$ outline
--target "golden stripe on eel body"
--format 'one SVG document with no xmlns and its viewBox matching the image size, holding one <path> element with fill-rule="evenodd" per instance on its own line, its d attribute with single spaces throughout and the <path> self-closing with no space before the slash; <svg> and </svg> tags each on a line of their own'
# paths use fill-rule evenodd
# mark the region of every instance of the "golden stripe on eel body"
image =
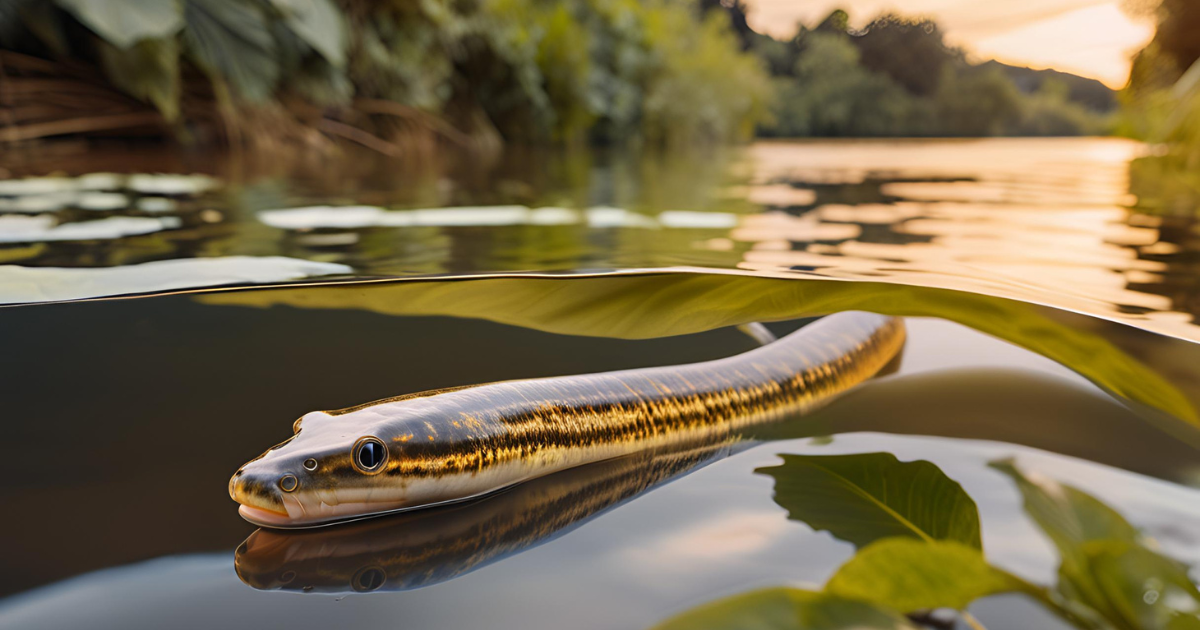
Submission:
<svg viewBox="0 0 1200 630">
<path fill-rule="evenodd" d="M 768 345 L 728 358 L 686 365 L 494 383 L 401 396 L 337 411 L 308 413 L 294 424 L 294 436 L 241 467 L 229 482 L 229 491 L 245 519 L 267 527 L 308 527 L 383 513 L 468 499 L 561 470 L 675 443 L 727 440 L 747 427 L 811 408 L 873 376 L 895 356 L 904 343 L 904 326 L 898 318 L 859 312 L 834 314 Z"/>
<path fill-rule="evenodd" d="M 696 445 L 682 443 L 644 451 L 575 468 L 522 483 L 511 491 L 474 501 L 327 528 L 300 530 L 257 529 L 235 552 L 235 569 L 243 582 L 259 590 L 284 590 L 307 593 L 332 593 L 410 590 L 448 581 L 558 537 L 607 510 L 737 450 L 742 445 L 732 440 Z"/>
</svg>

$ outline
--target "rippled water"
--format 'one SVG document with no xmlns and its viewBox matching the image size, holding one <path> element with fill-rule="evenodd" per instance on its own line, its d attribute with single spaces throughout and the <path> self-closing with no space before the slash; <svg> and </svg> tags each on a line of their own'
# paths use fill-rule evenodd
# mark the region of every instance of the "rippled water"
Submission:
<svg viewBox="0 0 1200 630">
<path fill-rule="evenodd" d="M 1041 520 L 1014 475 L 1026 475 L 1058 498 L 1082 492 L 1104 509 L 1078 517 L 1089 533 L 1111 512 L 1141 531 L 1128 554 L 1166 564 L 1089 565 L 1113 606 L 1134 615 L 1113 627 L 1154 629 L 1200 605 L 1179 582 L 1200 552 L 1200 336 L 1196 277 L 1200 235 L 1193 220 L 1144 214 L 1129 193 L 1128 164 L 1145 150 L 1135 143 L 1102 139 L 758 143 L 733 156 L 664 160 L 538 158 L 415 175 L 382 165 L 292 171 L 284 175 L 163 175 L 72 163 L 72 172 L 0 181 L 0 302 L 52 302 L 0 310 L 6 439 L 0 440 L 0 502 L 12 516 L 1 525 L 0 628 L 261 627 L 646 628 L 719 598 L 782 584 L 817 590 L 858 554 L 845 522 L 805 512 L 822 501 L 791 499 L 787 484 L 798 456 L 893 454 L 900 462 L 929 461 L 977 505 L 984 553 L 990 564 L 1068 599 L 1076 597 L 1059 565 L 1071 552 Z M 239 518 L 224 485 L 237 466 L 288 434 L 299 415 L 435 387 L 706 360 L 748 350 L 754 343 L 732 326 L 766 320 L 781 334 L 815 317 L 851 308 L 905 316 L 911 335 L 894 369 L 823 409 L 713 449 L 625 458 L 555 475 L 474 503 L 297 535 L 257 530 Z M 988 629 L 1084 627 L 1030 594 L 1000 593 L 977 600 L 969 610 Z M 248 285 L 280 286 L 65 303 L 86 298 Z"/>
<path fill-rule="evenodd" d="M 43 301 L 227 284 L 257 284 L 323 276 L 339 278 L 524 271 L 567 271 L 686 266 L 844 279 L 866 279 L 965 290 L 1037 302 L 1133 323 L 1148 329 L 1198 340 L 1200 233 L 1195 220 L 1142 214 L 1129 190 L 1129 162 L 1146 152 L 1142 145 L 1118 139 L 989 139 L 953 141 L 763 142 L 733 156 L 629 162 L 615 158 L 574 167 L 498 164 L 473 178 L 390 179 L 382 166 L 352 177 L 315 179 L 308 173 L 227 182 L 205 176 L 91 175 L 0 181 L 0 277 L 0 298 L 7 302 Z"/>
</svg>

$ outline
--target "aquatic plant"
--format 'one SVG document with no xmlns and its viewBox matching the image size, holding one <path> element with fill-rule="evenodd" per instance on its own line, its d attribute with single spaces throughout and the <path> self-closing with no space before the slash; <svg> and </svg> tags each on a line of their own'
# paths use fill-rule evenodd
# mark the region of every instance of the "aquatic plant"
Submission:
<svg viewBox="0 0 1200 630">
<path fill-rule="evenodd" d="M 1004 592 L 1028 596 L 1074 627 L 1091 630 L 1138 630 L 1195 628 L 1200 622 L 1196 612 L 1200 596 L 1184 565 L 1162 554 L 1116 511 L 1084 491 L 1020 470 L 1010 461 L 993 462 L 990 466 L 1011 478 L 1023 497 L 1025 512 L 1057 548 L 1061 559 L 1057 584 L 1044 588 L 987 563 L 981 543 L 977 508 L 968 494 L 931 462 L 901 462 L 888 452 L 834 456 L 781 455 L 784 464 L 757 470 L 775 479 L 775 501 L 788 512 L 788 517 L 854 545 L 858 551 L 818 591 L 781 587 L 740 594 L 688 610 L 656 626 L 656 630 L 770 627 L 833 630 L 855 628 L 912 629 L 936 609 L 964 610 L 976 599 Z M 959 612 L 969 627 L 984 627 L 967 612 Z"/>
</svg>

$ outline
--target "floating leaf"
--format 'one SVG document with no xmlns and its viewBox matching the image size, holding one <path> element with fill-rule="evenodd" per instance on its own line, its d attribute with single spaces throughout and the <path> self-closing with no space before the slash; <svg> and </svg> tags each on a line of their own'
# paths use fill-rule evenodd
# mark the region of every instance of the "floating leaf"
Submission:
<svg viewBox="0 0 1200 630">
<path fill-rule="evenodd" d="M 655 630 L 915 630 L 915 626 L 899 615 L 865 602 L 842 598 L 834 595 L 790 588 L 770 588 L 737 595 L 696 607 L 655 626 Z"/>
<path fill-rule="evenodd" d="M 901 462 L 890 452 L 831 456 L 782 455 L 784 464 L 755 470 L 775 478 L 775 501 L 789 512 L 789 518 L 805 522 L 814 529 L 830 531 L 835 537 L 861 547 L 884 538 L 903 536 L 925 541 L 955 541 L 977 550 L 981 549 L 980 521 L 976 505 L 958 483 L 948 477 L 935 465 L 927 461 Z"/>
<path fill-rule="evenodd" d="M 272 0 L 273 4 L 283 15 L 288 28 L 303 40 L 335 67 L 344 66 L 346 59 L 346 26 L 340 12 L 331 0 Z"/>
<path fill-rule="evenodd" d="M 903 612 L 942 608 L 964 609 L 973 600 L 993 594 L 1028 590 L 1027 586 L 1009 575 L 990 566 L 979 549 L 950 541 L 926 542 L 906 537 L 885 539 L 864 547 L 838 570 L 826 585 L 826 591 L 839 596 L 865 601 Z"/>
<path fill-rule="evenodd" d="M 176 119 L 179 113 L 180 76 L 178 43 L 175 38 L 144 39 L 127 49 L 106 45 L 100 46 L 100 59 L 105 73 L 113 83 L 133 97 L 151 102 L 168 121 Z"/>
<path fill-rule="evenodd" d="M 141 40 L 173 37 L 183 25 L 183 16 L 178 2 L 171 0 L 56 0 L 59 5 L 73 14 L 77 19 L 110 44 L 119 48 L 129 48 Z"/>
<path fill-rule="evenodd" d="M 184 14 L 185 18 L 184 39 L 187 49 L 194 61 L 214 79 L 228 82 L 240 96 L 253 101 L 263 101 L 272 94 L 280 73 L 275 53 L 275 43 L 269 32 L 265 16 L 255 5 L 227 0 L 187 0 Z"/>
</svg>

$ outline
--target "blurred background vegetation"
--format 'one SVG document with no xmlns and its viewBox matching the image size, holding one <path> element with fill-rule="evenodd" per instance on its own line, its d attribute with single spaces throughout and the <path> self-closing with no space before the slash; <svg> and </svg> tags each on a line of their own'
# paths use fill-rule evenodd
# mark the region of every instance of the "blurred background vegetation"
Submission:
<svg viewBox="0 0 1200 630">
<path fill-rule="evenodd" d="M 1200 3 L 1182 0 L 1129 0 L 1129 9 L 1157 16 L 1157 36 L 1136 58 L 1129 86 L 1118 94 L 1096 80 L 1050 70 L 1032 70 L 991 61 L 976 63 L 945 41 L 939 25 L 930 19 L 886 13 L 855 29 L 847 12 L 839 10 L 784 41 L 751 30 L 739 0 L 0 0 L 0 139 L 10 144 L 47 138 L 95 135 L 167 139 L 193 145 L 285 149 L 355 143 L 391 156 L 444 145 L 491 151 L 505 144 L 681 146 L 723 143 L 749 137 L 1079 135 L 1118 133 L 1162 144 L 1161 154 L 1138 165 L 1139 179 L 1165 200 L 1195 195 L 1200 145 L 1200 36 Z"/>
<path fill-rule="evenodd" d="M 1162 0 L 1161 4 L 1151 2 L 1144 10 L 1153 12 L 1157 20 L 1156 37 L 1134 58 L 1129 84 L 1120 94 L 1122 107 L 1116 133 L 1157 143 L 1157 154 L 1136 160 L 1131 167 L 1131 192 L 1138 196 L 1140 205 L 1167 214 L 1191 214 L 1200 208 L 1200 3 L 1190 0 Z"/>
</svg>

